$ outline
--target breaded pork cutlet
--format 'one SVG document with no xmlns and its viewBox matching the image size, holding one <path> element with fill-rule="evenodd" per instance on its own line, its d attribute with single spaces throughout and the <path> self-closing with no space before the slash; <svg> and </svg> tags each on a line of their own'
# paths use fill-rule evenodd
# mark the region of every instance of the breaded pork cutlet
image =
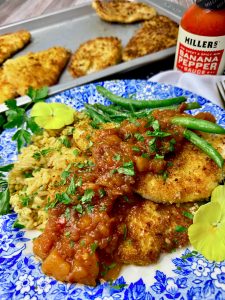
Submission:
<svg viewBox="0 0 225 300">
<path fill-rule="evenodd" d="M 0 68 L 0 103 L 2 103 L 6 100 L 14 98 L 18 95 L 13 85 L 6 81 L 5 81 L 2 68 Z"/>
<path fill-rule="evenodd" d="M 70 52 L 66 49 L 62 47 L 53 47 L 46 50 L 38 52 L 32 53 L 13 59 L 9 59 L 4 63 L 3 68 L 3 73 L 2 77 L 5 82 L 11 84 L 15 89 L 17 94 L 22 95 L 26 94 L 28 87 L 39 88 L 45 86 L 50 86 L 56 84 L 62 72 L 70 57 Z"/>
<path fill-rule="evenodd" d="M 4 61 L 23 48 L 29 43 L 31 38 L 31 34 L 27 31 L 25 30 L 21 30 L 16 32 L 0 35 L 0 63 L 1 65 Z"/>
<path fill-rule="evenodd" d="M 136 191 L 144 198 L 160 203 L 174 203 L 191 202 L 205 200 L 209 198 L 214 188 L 224 179 L 225 167 L 221 169 L 204 153 L 194 145 L 186 141 L 182 150 L 176 155 L 172 161 L 172 165 L 168 169 L 168 177 L 165 181 L 160 175 L 156 175 L 149 173 L 140 176 L 135 187 Z M 225 158 L 225 135 L 202 134 L 205 140 L 206 140 L 216 148 L 221 155 Z"/>
<path fill-rule="evenodd" d="M 121 202 L 115 206 L 114 210 L 115 214 L 115 217 L 121 220 L 121 222 L 117 229 L 122 237 L 120 240 L 117 248 L 115 254 L 116 261 L 127 264 L 146 265 L 157 261 L 161 253 L 166 252 L 170 252 L 174 249 L 188 245 L 189 242 L 187 232 L 185 231 L 181 233 L 177 228 L 187 228 L 192 224 L 192 220 L 186 216 L 194 212 L 199 207 L 195 204 L 183 204 L 178 206 L 174 204 L 170 205 L 158 204 L 137 197 L 134 203 L 129 206 L 129 204 Z M 126 229 L 124 237 L 124 228 Z"/>
<path fill-rule="evenodd" d="M 178 32 L 178 25 L 167 17 L 162 15 L 158 15 L 154 17 L 149 21 L 146 21 L 135 33 L 123 50 L 123 54 L 122 57 L 123 61 L 128 61 L 142 56 L 168 48 L 172 46 L 176 45 Z"/>
<path fill-rule="evenodd" d="M 90 40 L 80 45 L 80 46 L 73 55 L 69 67 L 69 71 L 74 78 L 86 75 L 106 68 L 115 65 L 121 61 L 122 54 L 122 50 L 121 41 L 116 37 L 100 37 Z"/>
<path fill-rule="evenodd" d="M 149 20 L 150 19 L 154 16 L 156 15 L 156 10 L 152 7 L 144 3 L 130 2 L 132 1 L 122 0 L 115 0 L 107 1 L 95 0 L 92 2 L 92 6 L 96 11 L 99 17 L 105 21 L 111 22 L 126 23 L 131 23 L 139 21 Z"/>
</svg>

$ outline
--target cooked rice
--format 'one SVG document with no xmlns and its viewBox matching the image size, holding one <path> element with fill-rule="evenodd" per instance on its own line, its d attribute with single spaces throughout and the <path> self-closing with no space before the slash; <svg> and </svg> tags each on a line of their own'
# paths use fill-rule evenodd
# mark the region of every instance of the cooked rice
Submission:
<svg viewBox="0 0 225 300">
<path fill-rule="evenodd" d="M 28 229 L 44 229 L 48 217 L 48 213 L 46 207 L 51 191 L 51 187 L 61 181 L 61 173 L 67 168 L 70 163 L 74 163 L 82 161 L 85 159 L 81 151 L 85 150 L 89 147 L 90 141 L 90 136 L 91 128 L 89 124 L 89 119 L 82 113 L 77 113 L 75 123 L 71 126 L 66 126 L 63 130 L 45 131 L 40 135 L 33 136 L 32 144 L 27 147 L 23 148 L 13 169 L 9 175 L 9 186 L 11 195 L 10 202 L 15 211 L 18 215 L 18 222 L 23 225 Z M 69 148 L 59 141 L 66 137 L 71 140 L 71 147 Z M 77 156 L 73 153 L 76 148 L 81 153 Z M 44 155 L 40 155 L 41 151 L 46 150 Z M 36 159 L 34 158 L 34 154 L 37 154 Z"/>
</svg>

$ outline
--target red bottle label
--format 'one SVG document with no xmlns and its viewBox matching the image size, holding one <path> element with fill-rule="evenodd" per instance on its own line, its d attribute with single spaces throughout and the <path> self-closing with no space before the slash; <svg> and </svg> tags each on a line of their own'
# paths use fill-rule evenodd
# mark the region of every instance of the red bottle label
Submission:
<svg viewBox="0 0 225 300">
<path fill-rule="evenodd" d="M 201 75 L 207 74 L 214 75 L 223 73 L 225 66 L 225 36 L 217 37 L 210 37 L 195 35 L 190 33 L 186 31 L 180 27 L 176 53 L 175 64 L 175 68 L 185 72 L 195 73 Z"/>
</svg>

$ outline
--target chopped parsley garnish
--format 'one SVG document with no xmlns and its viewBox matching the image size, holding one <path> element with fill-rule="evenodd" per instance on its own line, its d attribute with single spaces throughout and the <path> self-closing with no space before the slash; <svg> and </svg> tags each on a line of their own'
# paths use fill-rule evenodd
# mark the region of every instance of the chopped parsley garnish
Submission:
<svg viewBox="0 0 225 300">
<path fill-rule="evenodd" d="M 102 198 L 106 195 L 106 191 L 102 188 L 98 190 L 98 191 L 100 198 Z"/>
<path fill-rule="evenodd" d="M 183 213 L 184 216 L 192 220 L 194 216 L 193 215 L 192 213 L 185 211 Z"/>
<path fill-rule="evenodd" d="M 176 141 L 173 137 L 169 142 L 169 151 L 173 152 L 175 148 Z"/>
<path fill-rule="evenodd" d="M 109 265 L 107 265 L 103 263 L 102 262 L 103 271 L 101 273 L 102 276 L 105 276 L 108 272 L 110 270 L 116 267 L 116 263 L 113 263 Z"/>
<path fill-rule="evenodd" d="M 16 219 L 16 220 L 13 224 L 13 228 L 16 228 L 21 229 L 25 228 L 25 226 L 19 223 L 18 219 Z"/>
<path fill-rule="evenodd" d="M 83 208 L 81 204 L 77 204 L 76 206 L 73 206 L 73 209 L 79 213 L 82 214 L 83 212 Z"/>
<path fill-rule="evenodd" d="M 66 237 L 70 237 L 71 233 L 68 231 L 66 231 L 65 234 Z"/>
<path fill-rule="evenodd" d="M 81 198 L 80 200 L 82 204 L 90 203 L 95 194 L 93 190 L 92 189 L 89 189 L 85 190 L 84 194 Z"/>
<path fill-rule="evenodd" d="M 194 250 L 186 254 L 181 256 L 181 259 L 184 260 L 185 260 L 189 258 L 197 255 L 198 253 L 198 252 Z"/>
<path fill-rule="evenodd" d="M 151 139 L 148 143 L 150 152 L 151 151 L 152 152 L 156 152 L 157 148 L 156 147 L 156 138 Z"/>
<path fill-rule="evenodd" d="M 134 136 L 138 141 L 144 142 L 144 136 L 139 133 L 135 133 Z"/>
<path fill-rule="evenodd" d="M 76 158 L 80 153 L 80 150 L 76 149 L 72 151 L 74 152 L 73 153 Z"/>
<path fill-rule="evenodd" d="M 149 158 L 149 154 L 148 153 L 144 153 L 140 156 L 144 158 Z"/>
<path fill-rule="evenodd" d="M 61 194 L 57 193 L 55 196 L 55 199 L 59 202 L 63 203 L 64 204 L 70 204 L 72 200 L 71 199 L 66 192 L 64 192 Z"/>
<path fill-rule="evenodd" d="M 65 211 L 64 215 L 67 221 L 69 221 L 71 216 L 70 209 L 67 207 Z"/>
<path fill-rule="evenodd" d="M 178 225 L 175 227 L 175 231 L 178 232 L 182 232 L 182 233 L 187 231 L 187 228 L 183 226 Z"/>
<path fill-rule="evenodd" d="M 72 240 L 70 240 L 70 248 L 74 248 L 75 244 L 76 243 Z"/>
<path fill-rule="evenodd" d="M 68 177 L 69 177 L 71 173 L 69 171 L 65 170 L 61 173 L 61 180 L 60 184 L 62 185 L 66 184 L 66 181 Z"/>
<path fill-rule="evenodd" d="M 60 139 L 59 137 L 59 141 L 66 147 L 69 148 L 71 147 L 70 139 L 69 141 L 68 137 L 62 137 Z"/>
<path fill-rule="evenodd" d="M 20 198 L 22 206 L 25 207 L 29 205 L 32 200 L 31 199 L 28 195 L 23 195 L 25 196 L 21 196 Z"/>
<path fill-rule="evenodd" d="M 157 153 L 155 155 L 155 159 L 164 159 L 164 155 L 161 155 Z"/>
<path fill-rule="evenodd" d="M 135 175 L 134 166 L 133 162 L 131 161 L 124 163 L 122 167 L 120 167 L 117 169 L 118 173 L 130 176 L 134 176 Z"/>
<path fill-rule="evenodd" d="M 98 243 L 95 242 L 90 245 L 92 255 L 94 253 L 95 253 L 96 250 L 98 246 Z"/>
<path fill-rule="evenodd" d="M 113 160 L 118 161 L 122 160 L 121 159 L 121 155 L 119 154 L 115 154 L 113 158 Z"/>
<path fill-rule="evenodd" d="M 74 195 L 76 191 L 76 185 L 74 181 L 74 178 L 72 178 L 69 185 L 67 189 L 67 193 L 70 195 Z"/>
<path fill-rule="evenodd" d="M 140 152 L 140 148 L 136 146 L 132 146 L 132 150 L 136 152 Z"/>
<path fill-rule="evenodd" d="M 32 172 L 26 172 L 23 174 L 24 178 L 32 178 L 33 177 Z"/>
</svg>

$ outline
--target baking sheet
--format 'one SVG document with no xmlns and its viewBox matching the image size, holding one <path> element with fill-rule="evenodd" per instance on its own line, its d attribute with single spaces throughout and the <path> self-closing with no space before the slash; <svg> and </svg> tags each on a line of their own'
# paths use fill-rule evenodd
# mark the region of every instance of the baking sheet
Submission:
<svg viewBox="0 0 225 300">
<path fill-rule="evenodd" d="M 120 24 L 104 22 L 97 16 L 96 12 L 92 9 L 91 3 L 86 3 L 69 9 L 35 18 L 29 20 L 8 25 L 0 28 L 0 34 L 17 31 L 23 29 L 30 31 L 32 38 L 32 42 L 21 51 L 18 52 L 14 57 L 20 56 L 32 51 L 34 52 L 46 49 L 55 46 L 62 46 L 68 48 L 73 52 L 84 42 L 90 39 L 102 36 L 116 36 L 122 41 L 122 45 L 125 46 L 136 30 L 140 27 L 140 23 L 130 24 Z M 159 60 L 167 58 L 175 53 L 175 47 L 170 48 L 110 67 L 101 71 L 97 72 L 75 79 L 74 80 L 66 68 L 61 76 L 57 85 L 50 87 L 50 95 L 75 86 L 83 84 L 115 74 L 132 70 Z M 158 13 L 169 17 L 178 23 L 185 9 L 177 4 L 162 0 L 143 0 L 140 2 L 145 2 L 155 7 Z M 29 97 L 20 97 L 18 100 L 18 106 L 29 102 Z M 3 103 L 0 107 L 0 112 L 5 111 L 7 108 Z"/>
</svg>

